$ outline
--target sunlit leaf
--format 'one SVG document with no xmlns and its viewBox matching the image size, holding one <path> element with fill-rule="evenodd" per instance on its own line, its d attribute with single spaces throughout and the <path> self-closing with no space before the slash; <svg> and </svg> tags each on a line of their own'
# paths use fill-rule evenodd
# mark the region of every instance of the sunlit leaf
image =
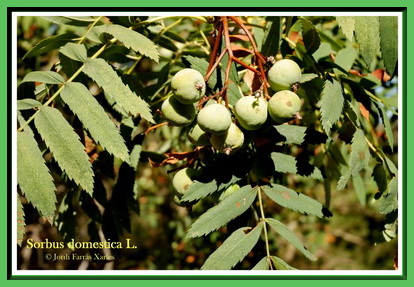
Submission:
<svg viewBox="0 0 414 287">
<path fill-rule="evenodd" d="M 383 61 L 387 71 L 391 76 L 394 74 L 398 58 L 398 16 L 379 16 L 380 30 L 380 44 Z"/>
<path fill-rule="evenodd" d="M 24 110 L 36 108 L 41 106 L 42 105 L 39 101 L 29 98 L 25 98 L 27 99 L 17 100 L 17 109 L 20 110 Z"/>
<path fill-rule="evenodd" d="M 39 42 L 24 55 L 23 59 L 32 57 L 40 55 L 54 49 L 56 49 L 77 38 L 79 37 L 76 34 L 69 32 L 66 33 L 49 37 Z"/>
<path fill-rule="evenodd" d="M 269 270 L 269 268 L 270 266 L 268 257 L 264 257 L 251 269 L 254 270 Z"/>
<path fill-rule="evenodd" d="M 23 206 L 19 197 L 17 197 L 17 243 L 20 247 L 21 246 L 25 233 L 25 226 L 26 228 L 25 217 L 23 207 Z"/>
<path fill-rule="evenodd" d="M 69 43 L 67 43 L 67 44 L 59 49 L 59 52 L 63 54 L 73 60 L 81 62 L 85 62 L 87 58 L 87 51 L 85 46 L 81 44 Z"/>
<path fill-rule="evenodd" d="M 353 16 L 337 16 L 336 19 L 338 23 L 342 30 L 342 31 L 349 41 L 353 41 L 354 39 L 355 24 L 355 20 Z"/>
<path fill-rule="evenodd" d="M 24 77 L 24 78 L 21 83 L 28 82 L 40 82 L 48 84 L 62 84 L 64 81 L 63 77 L 59 74 L 55 72 L 51 71 L 34 71 L 29 73 Z"/>
<path fill-rule="evenodd" d="M 284 261 L 278 257 L 274 256 L 272 256 L 270 257 L 273 263 L 277 270 L 297 270 L 297 269 L 291 266 Z"/>
<path fill-rule="evenodd" d="M 379 20 L 379 16 L 355 16 L 355 31 L 356 39 L 360 47 L 360 51 L 362 56 L 369 68 L 374 59 L 379 52 L 380 44 L 380 35 Z"/>
<path fill-rule="evenodd" d="M 41 18 L 43 18 L 54 23 L 59 24 L 74 26 L 87 26 L 96 21 L 96 19 L 90 16 L 44 16 Z"/>
<path fill-rule="evenodd" d="M 389 183 L 388 185 L 387 192 L 383 193 L 381 197 L 377 200 L 376 205 L 378 212 L 383 213 L 381 214 L 386 214 L 390 213 L 398 208 L 398 181 L 397 177 L 393 177 Z"/>
<path fill-rule="evenodd" d="M 326 80 L 323 89 L 321 98 L 318 104 L 320 106 L 322 115 L 321 117 L 322 125 L 326 133 L 329 133 L 332 126 L 339 119 L 341 115 L 344 102 L 344 98 L 342 92 L 342 88 L 339 82 L 335 80 L 329 81 L 331 80 Z"/>
<path fill-rule="evenodd" d="M 296 158 L 290 155 L 285 154 L 276 152 L 271 153 L 271 157 L 275 165 L 275 171 L 282 173 L 289 173 L 296 174 L 313 178 L 323 180 L 323 177 L 320 170 L 316 167 L 312 165 L 305 161 Z"/>
</svg>

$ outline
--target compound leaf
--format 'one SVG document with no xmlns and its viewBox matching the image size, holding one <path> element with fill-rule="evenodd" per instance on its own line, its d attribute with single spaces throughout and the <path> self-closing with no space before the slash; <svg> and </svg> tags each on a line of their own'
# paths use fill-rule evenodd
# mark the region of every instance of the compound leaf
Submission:
<svg viewBox="0 0 414 287">
<path fill-rule="evenodd" d="M 332 213 L 325 207 L 317 201 L 305 195 L 278 184 L 271 184 L 267 186 L 262 186 L 263 190 L 270 199 L 282 206 L 304 214 L 314 215 L 321 218 L 326 217 L 331 217 Z"/>
<path fill-rule="evenodd" d="M 249 185 L 247 185 L 234 192 L 223 200 L 217 205 L 211 208 L 201 215 L 199 219 L 193 223 L 186 236 L 192 238 L 205 235 L 223 226 L 230 221 L 243 213 L 251 206 L 257 195 L 257 188 L 253 188 Z"/>
<path fill-rule="evenodd" d="M 41 152 L 39 149 L 36 141 L 30 133 L 25 131 L 17 133 L 17 177 L 18 183 L 22 192 L 25 196 L 39 212 L 44 217 L 50 221 L 54 214 L 56 199 L 55 191 L 56 189 L 51 175 L 46 165 Z"/>
<path fill-rule="evenodd" d="M 290 155 L 283 154 L 283 153 L 274 152 L 270 154 L 275 166 L 275 171 L 282 173 L 291 173 L 309 177 L 321 180 L 324 180 L 321 171 L 316 167 L 310 164 L 306 161 L 298 159 Z"/>
<path fill-rule="evenodd" d="M 87 51 L 84 45 L 80 44 L 71 43 L 67 43 L 67 44 L 59 49 L 59 52 L 63 54 L 73 60 L 81 62 L 85 62 L 87 58 Z"/>
<path fill-rule="evenodd" d="M 223 243 L 216 251 L 211 254 L 205 262 L 201 269 L 206 270 L 229 270 L 244 258 L 252 249 L 256 244 L 260 236 L 261 232 L 263 228 L 263 221 L 254 228 L 248 227 L 243 227 L 233 232 Z"/>
<path fill-rule="evenodd" d="M 114 100 L 115 102 L 125 110 L 135 116 L 139 114 L 145 119 L 150 122 L 154 122 L 150 109 L 147 103 L 133 92 L 131 90 L 128 86 L 123 83 L 121 79 L 108 63 L 102 59 L 87 59 L 83 71 L 86 74 L 96 82 L 106 92 L 107 96 Z"/>
<path fill-rule="evenodd" d="M 357 129 L 353 137 L 351 145 L 351 149 L 350 158 L 348 163 L 349 167 L 348 171 L 343 175 L 342 175 L 337 184 L 336 190 L 338 191 L 343 189 L 347 183 L 350 178 L 355 176 L 364 168 L 368 165 L 370 159 L 370 155 L 368 146 L 365 140 L 364 132 L 360 129 Z"/>
<path fill-rule="evenodd" d="M 61 96 L 63 100 L 78 117 L 84 126 L 90 133 L 93 139 L 109 152 L 109 153 L 122 160 L 128 162 L 129 158 L 128 149 L 125 144 L 123 139 L 116 127 L 102 107 L 86 87 L 80 83 L 67 83 L 61 93 Z"/>
<path fill-rule="evenodd" d="M 51 71 L 35 71 L 28 73 L 24 78 L 21 83 L 28 82 L 40 82 L 48 84 L 61 84 L 65 81 L 61 75 L 55 72 Z"/>
<path fill-rule="evenodd" d="M 42 106 L 34 120 L 36 127 L 46 144 L 50 149 L 55 159 L 59 165 L 66 173 L 70 179 L 71 179 L 89 193 L 92 194 L 94 182 L 92 167 L 84 147 L 80 141 L 79 137 L 74 131 L 72 127 L 57 109 L 46 106 Z"/>
<path fill-rule="evenodd" d="M 329 81 L 331 80 L 325 80 L 324 87 L 322 93 L 321 98 L 318 104 L 321 109 L 321 119 L 323 128 L 327 134 L 330 130 L 333 124 L 340 118 L 344 102 L 344 98 L 342 92 L 342 88 L 339 82 L 335 80 Z"/>
<path fill-rule="evenodd" d="M 150 58 L 158 63 L 159 59 L 159 55 L 156 44 L 149 39 L 143 35 L 133 30 L 124 27 L 119 25 L 114 24 L 108 26 L 105 32 L 112 35 L 120 41 L 127 47 L 132 49 L 137 52 Z"/>
<path fill-rule="evenodd" d="M 275 219 L 271 218 L 265 218 L 266 221 L 270 226 L 273 229 L 280 235 L 283 237 L 291 244 L 301 252 L 309 259 L 315 262 L 316 258 L 311 252 L 309 252 L 296 235 L 285 225 L 281 222 Z"/>
</svg>

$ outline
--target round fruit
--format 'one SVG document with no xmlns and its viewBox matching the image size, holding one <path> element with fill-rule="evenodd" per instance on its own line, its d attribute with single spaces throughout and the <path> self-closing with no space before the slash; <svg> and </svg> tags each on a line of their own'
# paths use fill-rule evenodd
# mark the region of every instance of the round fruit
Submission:
<svg viewBox="0 0 414 287">
<path fill-rule="evenodd" d="M 292 60 L 288 59 L 284 59 L 275 63 L 269 71 L 268 74 L 268 80 L 271 87 L 273 91 L 290 90 L 292 85 L 300 81 L 301 77 L 301 70 L 297 63 Z"/>
<path fill-rule="evenodd" d="M 198 171 L 192 168 L 183 168 L 174 175 L 172 183 L 173 183 L 173 186 L 179 195 L 181 195 L 185 194 L 188 189 L 193 182 L 194 178 L 199 175 Z"/>
<path fill-rule="evenodd" d="M 191 124 L 195 117 L 195 108 L 193 104 L 187 105 L 183 104 L 176 100 L 175 96 L 171 96 L 162 103 L 161 110 L 165 118 L 171 125 L 183 127 Z"/>
<path fill-rule="evenodd" d="M 205 93 L 206 85 L 203 77 L 201 73 L 193 69 L 188 68 L 181 70 L 174 75 L 171 82 L 171 87 L 173 92 L 175 96 L 178 101 L 184 104 L 189 104 L 194 103 L 198 101 L 202 98 Z"/>
<path fill-rule="evenodd" d="M 208 136 L 200 127 L 197 123 L 196 120 L 193 124 L 188 127 L 187 135 L 190 142 L 196 146 L 205 146 L 210 145 L 209 137 Z"/>
<path fill-rule="evenodd" d="M 267 116 L 267 102 L 261 97 L 249 96 L 245 96 L 238 100 L 235 106 L 235 116 L 239 123 L 244 129 L 249 130 L 256 130 L 262 126 L 266 122 Z"/>
<path fill-rule="evenodd" d="M 294 92 L 285 90 L 278 92 L 272 96 L 268 103 L 268 109 L 270 117 L 275 121 L 279 123 L 283 123 L 288 121 L 292 119 L 296 116 L 299 111 L 301 107 L 301 103 L 300 99 Z"/>
<path fill-rule="evenodd" d="M 220 104 L 215 103 L 206 106 L 199 111 L 197 118 L 197 122 L 201 129 L 206 132 L 213 134 L 222 134 L 226 132 L 229 128 L 231 123 L 231 115 L 228 109 L 224 106 Z"/>
<path fill-rule="evenodd" d="M 233 123 L 232 122 L 229 128 L 226 133 L 218 135 L 212 135 L 210 139 L 210 141 L 213 147 L 217 150 L 224 153 L 229 154 L 242 146 L 244 142 L 244 135 L 242 131 Z"/>
</svg>

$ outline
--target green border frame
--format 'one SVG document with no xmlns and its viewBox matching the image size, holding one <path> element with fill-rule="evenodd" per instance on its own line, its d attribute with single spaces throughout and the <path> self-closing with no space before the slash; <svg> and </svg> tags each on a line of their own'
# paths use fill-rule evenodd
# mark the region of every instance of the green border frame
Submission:
<svg viewBox="0 0 414 287">
<path fill-rule="evenodd" d="M 403 231 L 403 276 L 338 275 L 270 276 L 251 276 L 213 275 L 152 275 L 112 276 L 89 275 L 85 276 L 47 275 L 25 276 L 15 276 L 8 278 L 8 266 L 10 262 L 8 245 L 10 227 L 7 223 L 0 233 L 0 244 L 4 247 L 0 249 L 0 266 L 3 276 L 1 276 L 3 283 L 14 285 L 27 284 L 26 280 L 46 279 L 55 285 L 54 280 L 80 279 L 85 280 L 99 280 L 105 284 L 112 284 L 111 280 L 128 279 L 135 279 L 144 280 L 153 279 L 149 283 L 157 285 L 162 284 L 167 280 L 175 280 L 171 284 L 179 286 L 196 284 L 200 286 L 211 284 L 210 279 L 217 280 L 222 284 L 229 284 L 224 280 L 232 280 L 237 284 L 244 285 L 251 284 L 251 280 L 279 280 L 288 284 L 307 284 L 322 286 L 326 284 L 345 285 L 354 282 L 346 282 L 351 279 L 363 284 L 365 280 L 376 280 L 375 284 L 381 286 L 390 284 L 389 280 L 395 280 L 398 285 L 406 287 L 409 283 L 409 258 L 412 252 L 407 246 L 412 234 L 408 229 L 408 221 L 412 215 L 408 209 L 408 193 L 414 180 L 407 177 L 410 164 L 412 168 L 413 152 L 407 149 L 413 139 L 408 133 L 408 124 L 413 120 L 411 115 L 406 113 L 413 105 L 407 96 L 412 89 L 412 85 L 408 81 L 409 68 L 413 69 L 414 63 L 412 57 L 408 57 L 407 51 L 411 51 L 413 42 L 408 39 L 408 30 L 413 24 L 408 13 L 414 6 L 410 1 L 395 1 L 391 3 L 384 0 L 378 0 L 373 3 L 351 0 L 345 2 L 313 1 L 298 0 L 293 3 L 300 8 L 291 8 L 294 12 L 307 11 L 311 9 L 323 11 L 354 11 L 362 9 L 364 11 L 378 11 L 381 7 L 405 9 L 403 16 L 403 55 L 405 62 L 403 62 L 404 85 L 401 90 L 404 96 L 403 101 L 402 138 L 404 143 L 402 168 L 403 182 L 403 216 L 404 220 Z M 12 189 L 8 167 L 11 162 L 11 147 L 9 146 L 11 133 L 11 121 L 9 113 L 9 104 L 11 87 L 9 87 L 11 77 L 9 69 L 10 58 L 8 54 L 9 42 L 12 38 L 8 18 L 8 7 L 34 7 L 38 7 L 46 10 L 51 9 L 58 11 L 59 8 L 70 7 L 79 10 L 83 8 L 90 10 L 96 8 L 96 10 L 107 9 L 104 5 L 111 7 L 116 4 L 119 11 L 123 10 L 122 7 L 147 7 L 146 9 L 172 11 L 171 1 L 157 0 L 157 7 L 143 4 L 136 0 L 132 1 L 119 0 L 114 3 L 110 2 L 73 0 L 69 2 L 46 1 L 36 2 L 25 0 L 20 1 L 12 0 L 3 0 L 1 24 L 1 35 L 6 45 L 0 46 L 0 52 L 4 55 L 0 60 L 2 81 L 0 83 L 2 94 L 0 98 L 1 115 L 3 119 L 0 123 L 1 130 L 6 132 L 1 133 L 1 142 L 2 160 L 0 164 L 0 180 L 4 191 L 0 206 L 3 222 L 8 223 L 8 210 L 10 206 L 7 195 Z M 274 0 L 263 0 L 259 3 L 234 1 L 234 3 L 226 2 L 215 0 L 211 0 L 198 7 L 194 7 L 195 2 L 187 0 L 179 2 L 179 6 L 172 7 L 178 11 L 219 11 L 224 9 L 228 11 L 252 11 L 269 10 L 285 7 L 292 7 L 288 1 L 281 3 Z M 330 280 L 339 280 L 334 283 Z M 129 12 L 132 9 L 124 9 Z M 70 280 L 67 284 L 73 284 Z M 271 282 L 275 285 L 279 282 Z M 302 280 L 312 280 L 307 282 Z M 110 282 L 106 283 L 102 280 Z"/>
</svg>

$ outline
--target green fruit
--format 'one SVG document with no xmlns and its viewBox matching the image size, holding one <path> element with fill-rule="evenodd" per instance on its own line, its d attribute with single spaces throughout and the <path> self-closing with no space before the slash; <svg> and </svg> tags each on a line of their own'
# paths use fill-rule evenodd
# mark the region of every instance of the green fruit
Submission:
<svg viewBox="0 0 414 287">
<path fill-rule="evenodd" d="M 172 183 L 173 183 L 173 186 L 179 195 L 181 195 L 185 194 L 188 189 L 193 182 L 194 178 L 198 176 L 200 172 L 192 168 L 183 168 L 174 175 Z"/>
<path fill-rule="evenodd" d="M 193 124 L 188 127 L 187 135 L 190 142 L 196 146 L 205 146 L 210 145 L 209 137 L 208 136 L 200 127 L 197 123 L 198 122 L 194 121 Z"/>
<path fill-rule="evenodd" d="M 271 87 L 273 91 L 290 90 L 292 85 L 300 81 L 301 77 L 301 70 L 297 63 L 289 59 L 284 59 L 275 63 L 269 71 L 268 74 L 268 80 Z"/>
<path fill-rule="evenodd" d="M 242 131 L 233 123 L 232 122 L 228 130 L 224 134 L 216 135 L 212 135 L 210 139 L 210 142 L 214 148 L 220 152 L 222 152 L 228 154 L 228 155 L 242 146 L 244 142 L 244 135 Z"/>
<path fill-rule="evenodd" d="M 220 104 L 215 103 L 206 106 L 199 111 L 197 118 L 197 122 L 201 129 L 206 132 L 213 134 L 222 134 L 226 132 L 229 128 L 231 123 L 231 115 L 228 109 L 224 106 Z"/>
<path fill-rule="evenodd" d="M 245 96 L 238 100 L 235 106 L 235 116 L 239 123 L 244 129 L 249 130 L 256 130 L 262 126 L 266 122 L 267 116 L 267 102 L 261 97 L 249 96 Z"/>
<path fill-rule="evenodd" d="M 270 117 L 275 121 L 279 123 L 283 123 L 288 121 L 292 119 L 296 116 L 299 111 L 301 107 L 301 102 L 299 97 L 293 92 L 285 90 L 278 92 L 272 96 L 268 103 L 268 109 Z"/>
<path fill-rule="evenodd" d="M 184 104 L 189 104 L 194 103 L 198 101 L 202 98 L 205 93 L 206 87 L 205 83 L 204 78 L 201 73 L 193 69 L 187 68 L 182 70 L 181 70 L 174 75 L 171 81 L 171 87 L 173 92 L 175 96 L 178 101 Z"/>
<path fill-rule="evenodd" d="M 162 103 L 161 110 L 165 118 L 171 125 L 178 126 L 182 127 L 190 125 L 193 121 L 195 117 L 195 108 L 193 104 L 187 105 L 183 104 L 176 100 L 175 96 L 171 96 Z"/>
</svg>

